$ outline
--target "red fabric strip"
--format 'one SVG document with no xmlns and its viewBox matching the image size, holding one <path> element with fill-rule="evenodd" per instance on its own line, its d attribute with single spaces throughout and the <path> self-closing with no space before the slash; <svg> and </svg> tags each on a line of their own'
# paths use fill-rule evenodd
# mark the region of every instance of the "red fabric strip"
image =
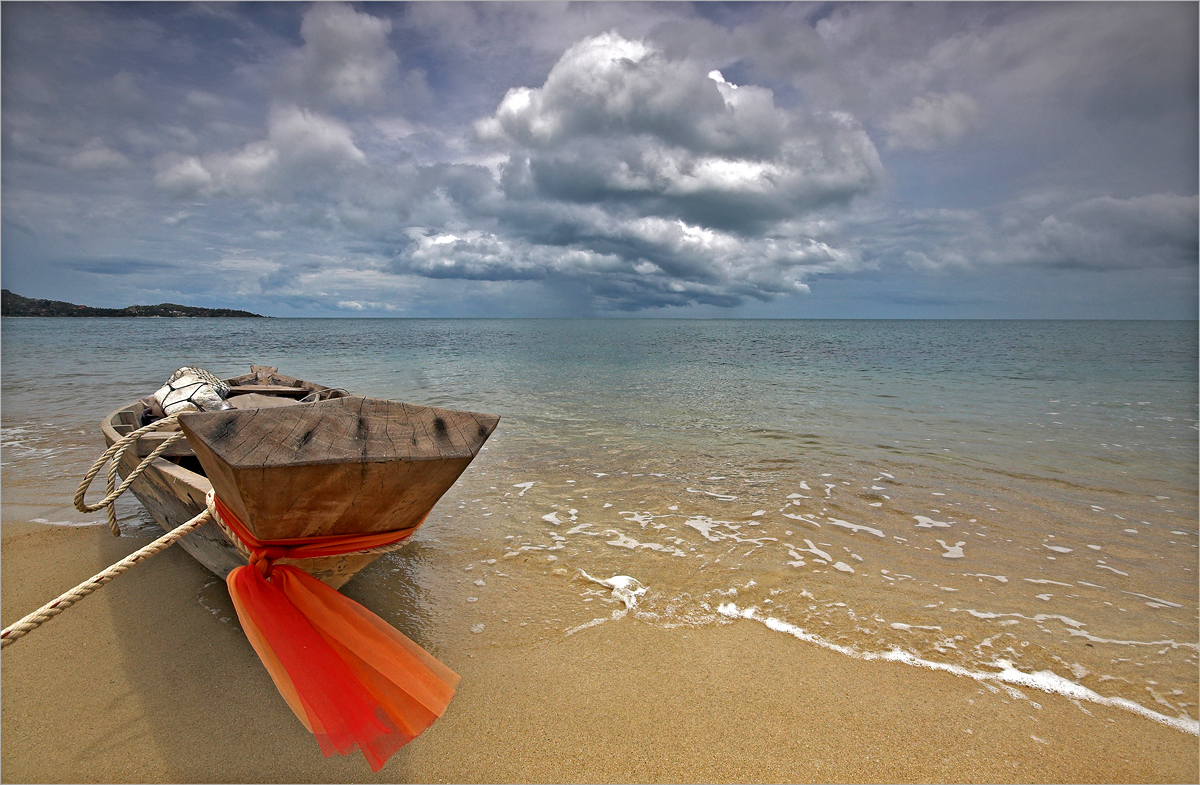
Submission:
<svg viewBox="0 0 1200 785">
<path fill-rule="evenodd" d="M 379 705 L 354 672 L 280 589 L 254 569 L 242 567 L 233 571 L 226 581 L 242 609 L 248 612 L 249 619 L 284 670 L 301 701 L 311 727 L 324 754 L 329 757 L 334 751 L 345 756 L 358 746 L 376 772 L 390 755 L 411 739 L 396 734 L 399 729 L 379 710 Z M 281 565 L 279 571 L 300 570 Z"/>
<path fill-rule="evenodd" d="M 381 547 L 399 542 L 411 535 L 420 524 L 409 529 L 367 534 L 332 535 L 304 538 L 292 538 L 273 540 L 259 540 L 218 497 L 214 497 L 215 506 L 221 519 L 251 551 L 263 551 L 270 549 L 271 560 L 282 558 L 299 559 L 338 555 Z"/>
<path fill-rule="evenodd" d="M 300 546 L 258 541 L 251 536 L 254 567 L 236 567 L 227 578 L 227 585 L 244 630 L 282 696 L 302 723 L 314 734 L 325 756 L 361 751 L 374 772 L 379 770 L 390 756 L 430 726 L 445 711 L 460 677 L 373 613 L 297 567 L 273 564 L 274 559 L 291 556 Z M 337 548 L 328 541 L 338 540 L 346 548 L 308 555 L 332 555 L 360 549 L 363 536 L 312 538 L 324 541 L 315 550 Z M 219 500 L 214 501 L 223 520 L 237 534 L 245 528 Z M 383 533 L 395 542 L 412 533 L 408 531 Z"/>
</svg>

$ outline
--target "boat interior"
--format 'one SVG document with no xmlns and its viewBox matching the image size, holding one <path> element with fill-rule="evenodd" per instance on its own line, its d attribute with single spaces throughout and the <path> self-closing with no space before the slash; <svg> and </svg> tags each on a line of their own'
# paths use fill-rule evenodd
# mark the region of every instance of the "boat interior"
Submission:
<svg viewBox="0 0 1200 785">
<path fill-rule="evenodd" d="M 344 397 L 350 394 L 342 388 L 332 388 L 280 374 L 277 368 L 264 366 L 251 366 L 251 373 L 224 379 L 230 388 L 226 401 L 236 408 L 245 409 L 292 405 Z M 120 437 L 159 418 L 155 416 L 150 406 L 150 395 L 113 413 L 109 424 Z M 173 444 L 162 454 L 160 458 L 203 476 L 205 472 L 185 438 Z M 146 434 L 139 438 L 137 448 L 139 458 L 144 458 L 180 427 L 177 423 L 157 431 Z"/>
</svg>

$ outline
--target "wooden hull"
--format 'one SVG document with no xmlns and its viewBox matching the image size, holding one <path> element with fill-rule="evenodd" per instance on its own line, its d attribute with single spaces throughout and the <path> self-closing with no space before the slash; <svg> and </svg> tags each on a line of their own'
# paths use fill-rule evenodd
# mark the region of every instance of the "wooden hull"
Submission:
<svg viewBox="0 0 1200 785">
<path fill-rule="evenodd" d="M 187 467 L 196 461 L 186 441 L 175 444 L 163 457 L 157 458 L 129 488 L 163 530 L 172 530 L 205 510 L 205 496 L 213 486 L 203 474 Z M 215 523 L 208 523 L 178 542 L 197 561 L 222 579 L 236 567 L 246 565 L 248 561 Z M 379 554 L 351 554 L 300 560 L 281 559 L 279 564 L 292 564 L 308 572 L 333 588 L 339 588 L 377 558 Z M 139 401 L 112 412 L 100 423 L 106 444 L 110 446 L 119 438 L 137 427 L 138 418 L 144 408 Z M 256 369 L 259 373 L 227 380 L 233 385 L 239 383 L 246 388 L 295 386 L 296 395 L 328 388 L 275 374 L 265 376 L 264 372 L 271 369 Z M 119 465 L 119 474 L 125 478 L 163 437 L 150 436 L 139 440 L 138 450 L 128 449 Z"/>
<path fill-rule="evenodd" d="M 473 459 L 498 422 L 497 416 L 348 395 L 301 405 L 184 413 L 178 422 L 220 499 L 257 538 L 265 540 L 397 532 L 416 528 Z"/>
</svg>

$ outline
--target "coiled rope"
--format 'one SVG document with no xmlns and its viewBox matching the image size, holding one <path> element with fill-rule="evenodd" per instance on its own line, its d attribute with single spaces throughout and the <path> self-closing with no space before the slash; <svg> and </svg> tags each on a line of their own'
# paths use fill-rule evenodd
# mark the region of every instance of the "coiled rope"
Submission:
<svg viewBox="0 0 1200 785">
<path fill-rule="evenodd" d="M 119 487 L 115 487 L 118 468 L 125 451 L 144 434 L 177 423 L 179 414 L 174 414 L 137 429 L 115 441 L 86 473 L 74 497 L 74 505 L 80 512 L 93 512 L 107 507 L 108 525 L 113 536 L 121 536 L 115 512 L 115 502 L 144 471 L 156 459 L 174 443 L 186 437 L 182 431 L 171 435 L 150 453 L 125 479 Z M 98 471 L 110 460 L 106 486 L 106 497 L 98 503 L 90 505 L 83 501 L 87 490 Z"/>
<path fill-rule="evenodd" d="M 125 452 L 144 434 L 176 423 L 179 418 L 176 414 L 137 429 L 118 439 L 93 465 L 85 475 L 74 498 L 75 507 L 82 512 L 93 512 L 107 507 L 109 529 L 114 536 L 120 536 L 120 531 L 113 504 L 145 470 L 156 459 L 171 445 L 185 437 L 183 432 L 173 434 L 157 447 L 128 475 L 120 486 L 116 486 L 117 469 Z M 68 591 L 0 632 L 0 650 L 59 614 L 133 566 L 170 546 L 195 529 L 213 518 L 211 501 L 208 508 L 185 523 Z M 106 496 L 101 502 L 89 505 L 83 500 L 87 490 L 98 471 L 111 460 L 107 476 Z"/>
</svg>

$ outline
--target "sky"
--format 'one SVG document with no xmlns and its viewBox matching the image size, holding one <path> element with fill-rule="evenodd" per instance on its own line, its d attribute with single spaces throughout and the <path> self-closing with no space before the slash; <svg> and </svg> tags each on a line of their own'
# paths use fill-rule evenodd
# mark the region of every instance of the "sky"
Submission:
<svg viewBox="0 0 1200 785">
<path fill-rule="evenodd" d="M 166 302 L 242 309 L 279 317 L 1109 318 L 1198 318 L 1198 20 L 1196 3 L 336 3 L 5 3 L 0 4 L 0 283 L 17 294 L 109 307 Z"/>
</svg>

